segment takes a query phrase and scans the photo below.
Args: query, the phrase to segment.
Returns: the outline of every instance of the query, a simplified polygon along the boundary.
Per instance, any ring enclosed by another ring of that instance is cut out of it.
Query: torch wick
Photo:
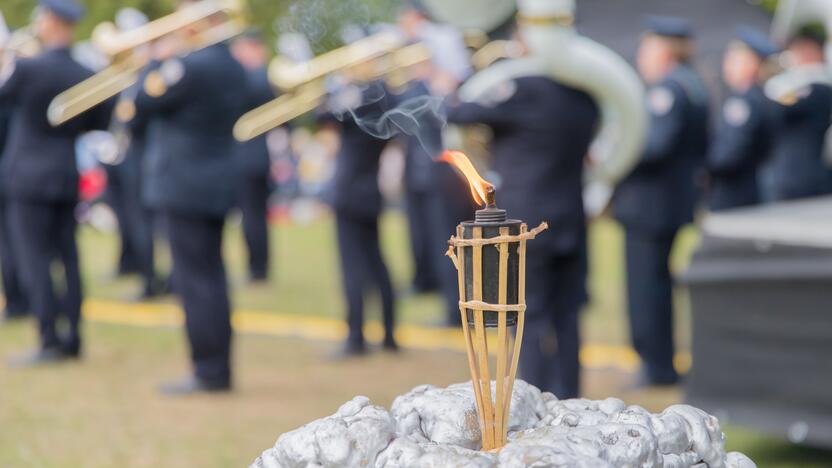
[[[492,186],[486,189],[486,209],[492,209],[496,208],[496,203],[495,198],[496,192],[495,188]]]

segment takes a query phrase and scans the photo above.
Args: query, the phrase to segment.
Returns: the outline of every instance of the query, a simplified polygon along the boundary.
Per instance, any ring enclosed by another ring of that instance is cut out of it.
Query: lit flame
[[[494,203],[493,202],[494,186],[481,177],[467,156],[463,153],[459,151],[446,151],[440,156],[439,160],[450,164],[458,169],[466,178],[469,184],[473,198],[478,204],[486,206]]]

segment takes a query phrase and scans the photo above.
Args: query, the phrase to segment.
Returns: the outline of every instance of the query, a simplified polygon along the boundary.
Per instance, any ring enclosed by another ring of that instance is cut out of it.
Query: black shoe
[[[230,382],[209,382],[194,376],[189,376],[180,380],[162,384],[159,388],[159,392],[165,396],[186,396],[207,393],[212,393],[227,392],[231,391],[231,386]]]
[[[258,273],[250,272],[247,281],[248,284],[255,285],[265,283],[269,280],[268,279],[267,274],[259,272]]]
[[[14,368],[24,368],[55,364],[66,360],[70,357],[65,354],[61,348],[44,348],[31,353],[18,356],[11,358],[8,363],[9,367]]]
[[[365,356],[368,354],[368,349],[365,343],[356,343],[348,342],[328,356],[330,360],[336,361],[348,359]]]
[[[132,302],[143,302],[155,299],[166,294],[167,286],[164,281],[157,279],[153,281],[145,284],[140,294],[130,300]]]
[[[657,389],[675,386],[681,383],[681,377],[677,374],[672,374],[660,379],[649,375],[649,374],[643,367],[637,374],[635,382],[628,385],[623,388],[624,391],[636,391],[645,390],[653,388]]]
[[[0,311],[0,316],[2,316],[9,320],[16,320],[25,318],[30,316],[29,312],[24,308],[10,308],[8,307],[1,312]]]
[[[395,353],[399,352],[400,349],[396,341],[392,338],[387,338],[389,339],[385,339],[382,345],[382,350],[386,352]]]
[[[80,359],[82,355],[80,342],[76,341],[71,343],[63,343],[60,348],[66,359]]]

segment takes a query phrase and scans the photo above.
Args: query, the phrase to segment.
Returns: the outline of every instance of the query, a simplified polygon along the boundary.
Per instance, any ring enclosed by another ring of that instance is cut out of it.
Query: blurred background
[[[333,215],[323,198],[333,176],[338,137],[306,117],[267,136],[270,150],[269,243],[272,254],[267,282],[250,283],[239,212],[232,212],[223,247],[232,294],[237,390],[229,396],[201,396],[185,400],[161,400],[154,391],[157,381],[176,372],[186,352],[179,327],[183,319],[176,301],[168,296],[142,303],[130,300],[142,286],[135,274],[117,274],[121,250],[117,218],[106,199],[107,171],[95,157],[80,151],[79,167],[82,172],[79,247],[86,297],[84,308],[87,349],[84,363],[14,371],[0,367],[0,467],[144,467],[183,466],[226,467],[247,465],[281,433],[328,414],[354,395],[363,394],[382,406],[418,384],[446,385],[469,378],[460,332],[443,327],[444,303],[435,291],[413,291],[414,264],[404,206],[405,154],[395,147],[383,154],[379,179],[386,206],[381,219],[381,244],[398,293],[399,341],[404,350],[396,355],[375,353],[362,360],[330,361],[324,357],[346,335]],[[630,345],[626,311],[623,234],[621,228],[606,214],[589,222],[590,301],[581,315],[583,396],[590,398],[618,397],[655,412],[686,399],[684,385],[642,388],[635,385],[640,359]],[[777,0],[578,0],[576,25],[579,32],[609,47],[633,64],[645,13],[689,18],[697,30],[696,66],[717,102],[724,93],[719,79],[722,55],[740,23],[768,31]],[[342,28],[347,25],[394,22],[401,3],[394,0],[249,0],[250,21],[261,29],[274,50],[278,35],[292,31],[307,37],[314,55],[343,46]],[[719,401],[707,409],[721,418],[730,450],[744,452],[762,467],[832,467],[832,441],[807,440],[808,423],[784,409],[772,424],[750,418],[731,419],[733,412],[719,413]],[[88,12],[75,33],[78,40],[88,38],[95,25],[113,18],[122,7],[134,7],[154,19],[173,11],[174,0],[83,0]],[[675,288],[676,369],[685,374],[692,364],[692,319],[688,287]],[[701,239],[699,227],[687,226],[673,247],[671,270],[682,278],[690,270],[691,258]],[[0,326],[0,356],[33,344],[36,335],[28,321],[10,321]],[[35,0],[2,0],[1,10],[11,30],[29,23]],[[370,342],[381,340],[379,302],[370,300],[366,330]],[[170,269],[170,255],[164,245],[155,253],[159,270]],[[828,424],[832,396],[813,403]],[[780,371],[773,363],[769,379],[777,379]]]

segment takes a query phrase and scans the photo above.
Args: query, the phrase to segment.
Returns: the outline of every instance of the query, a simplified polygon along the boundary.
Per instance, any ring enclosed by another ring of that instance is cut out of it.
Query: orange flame
[[[439,160],[450,164],[458,169],[466,178],[469,184],[473,198],[479,205],[488,205],[493,203],[494,186],[482,178],[474,166],[466,155],[459,151],[446,151],[440,156]]]

